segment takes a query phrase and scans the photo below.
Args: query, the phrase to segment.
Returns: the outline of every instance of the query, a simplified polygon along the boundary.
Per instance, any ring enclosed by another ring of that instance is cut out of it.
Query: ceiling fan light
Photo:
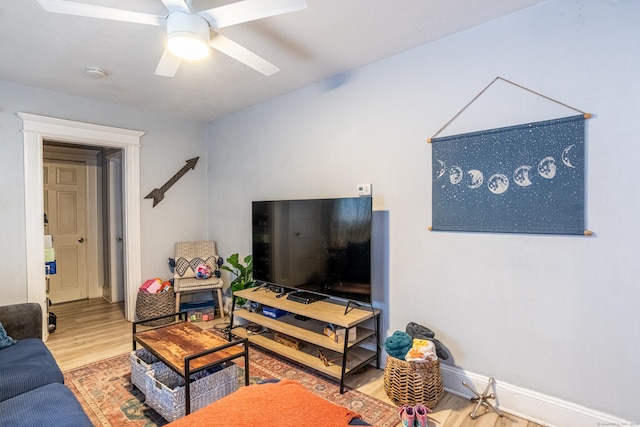
[[[190,60],[199,60],[208,56],[210,48],[209,45],[209,35],[210,31],[208,23],[204,19],[198,15],[190,14],[182,12],[174,12],[169,15],[167,19],[167,24],[168,48],[171,53],[183,59]]]
[[[168,44],[168,48],[170,52],[179,57],[186,60],[201,60],[208,56],[210,48],[203,38],[196,34],[185,32],[174,33],[169,36]]]

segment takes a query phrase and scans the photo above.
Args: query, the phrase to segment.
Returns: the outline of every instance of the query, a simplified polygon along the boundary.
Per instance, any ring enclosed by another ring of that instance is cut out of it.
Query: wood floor
[[[63,372],[94,362],[131,351],[132,346],[131,335],[131,324],[124,319],[124,307],[122,303],[112,305],[101,298],[54,305],[50,308],[57,316],[57,330],[49,335],[47,345],[55,357]],[[478,419],[472,420],[468,415],[473,409],[475,404],[465,399],[446,392],[443,398],[434,409],[434,413],[430,415],[429,427],[504,427],[508,426],[519,427],[543,427],[506,413],[504,417],[499,417],[492,411],[478,410]],[[348,377],[346,384],[378,399],[391,403],[383,388],[383,371],[370,367],[364,373]],[[208,328],[222,325],[219,318],[212,322],[197,323],[200,326]]]

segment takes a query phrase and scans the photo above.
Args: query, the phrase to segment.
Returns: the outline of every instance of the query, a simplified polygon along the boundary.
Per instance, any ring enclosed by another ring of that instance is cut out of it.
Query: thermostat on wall
[[[358,187],[358,195],[361,196],[370,196],[372,195],[371,184],[359,184]]]

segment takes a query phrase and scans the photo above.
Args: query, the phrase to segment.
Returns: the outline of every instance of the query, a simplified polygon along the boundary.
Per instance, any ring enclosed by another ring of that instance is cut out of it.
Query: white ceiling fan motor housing
[[[167,18],[167,23],[168,49],[175,55],[183,59],[190,60],[197,60],[205,58],[209,53],[209,36],[210,32],[209,25],[206,20],[198,15],[181,12],[172,12]]]

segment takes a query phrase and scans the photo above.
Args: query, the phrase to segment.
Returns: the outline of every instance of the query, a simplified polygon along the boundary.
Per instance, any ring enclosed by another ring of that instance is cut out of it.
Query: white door
[[[53,303],[59,303],[87,298],[87,279],[86,218],[86,165],[81,162],[51,161],[44,161],[44,208],[48,220],[47,233],[52,235],[56,261],[57,273],[50,276],[50,286],[49,297]]]
[[[107,158],[108,204],[108,223],[109,228],[108,235],[109,271],[108,284],[107,288],[109,292],[105,296],[111,303],[124,301],[124,265],[122,209],[122,183],[121,152]]]

